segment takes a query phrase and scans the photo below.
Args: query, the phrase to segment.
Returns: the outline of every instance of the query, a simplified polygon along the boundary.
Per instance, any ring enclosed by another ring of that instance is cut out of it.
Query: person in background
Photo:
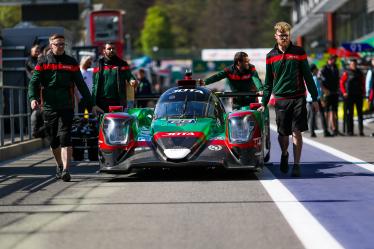
[[[138,79],[138,86],[136,90],[136,97],[140,97],[143,95],[148,95],[152,94],[151,85],[151,84],[145,75],[145,71],[142,67],[141,70],[140,68],[137,75]],[[147,107],[148,103],[148,101],[146,100],[139,100],[137,103],[137,107]]]
[[[263,86],[254,65],[250,64],[250,60],[247,53],[243,52],[237,52],[234,57],[234,63],[230,67],[224,68],[224,70],[215,74],[204,80],[200,80],[200,85],[208,85],[223,79],[226,78],[229,86],[232,92],[259,92],[260,95],[262,95]],[[233,109],[238,109],[243,106],[249,105],[251,103],[256,101],[254,97],[237,97],[233,99]]]
[[[324,106],[325,116],[326,121],[327,119],[328,126],[332,131],[335,136],[341,134],[338,130],[338,121],[337,116],[339,96],[339,70],[336,64],[336,55],[330,55],[327,64],[321,69],[320,74],[321,83],[323,94],[323,99],[322,101]],[[333,136],[325,129],[324,136],[327,137]]]
[[[92,94],[93,82],[93,71],[91,67],[92,65],[92,60],[93,60],[91,56],[83,56],[80,62],[80,69],[83,79],[85,82],[90,92],[90,94]],[[82,98],[82,96],[79,92],[77,88],[75,88],[76,103],[78,104],[78,113],[84,113],[84,112],[87,107],[85,103]]]
[[[280,171],[285,174],[289,171],[288,161],[289,153],[288,154],[289,137],[291,134],[293,141],[294,167],[293,165],[291,176],[296,177],[301,176],[300,161],[303,143],[302,134],[303,131],[308,130],[305,91],[306,93],[306,86],[311,95],[312,101],[312,105],[315,111],[318,111],[318,92],[311,73],[307,59],[307,55],[302,47],[293,45],[290,38],[291,25],[285,22],[278,22],[274,27],[276,44],[272,50],[266,55],[266,74],[264,88],[264,95],[262,99],[262,105],[257,111],[264,111],[269,101],[271,94],[274,93],[275,103],[276,121],[278,129],[278,140],[282,151],[280,163]]]
[[[322,94],[321,84],[320,83],[317,76],[319,71],[316,65],[315,64],[311,64],[310,69],[313,76],[313,79],[315,83],[318,93],[319,113],[320,113],[321,121],[324,132],[325,135],[327,131],[327,126],[326,121],[324,115],[323,108],[321,103],[320,98]],[[306,101],[307,101],[308,121],[308,126],[311,138],[312,137],[317,137],[316,132],[315,134],[316,125],[316,121],[317,113],[313,107],[313,103],[311,95],[308,90]]]
[[[51,49],[44,55],[39,56],[35,70],[29,84],[28,95],[33,110],[41,106],[43,110],[45,130],[50,146],[52,152],[57,165],[56,170],[56,178],[60,178],[64,181],[70,181],[71,177],[69,171],[72,154],[72,146],[71,133],[74,110],[74,87],[77,86],[88,106],[92,106],[91,100],[91,96],[79,70],[79,66],[75,59],[65,54],[65,39],[63,35],[59,34],[55,34],[49,37],[49,45]],[[102,111],[97,106],[93,106],[91,111],[95,114]]]
[[[30,80],[33,74],[35,67],[37,64],[37,59],[41,52],[39,44],[34,44],[31,49],[30,54],[30,55],[26,61],[25,65],[27,78]]]
[[[137,80],[133,74],[132,74],[128,63],[117,56],[116,48],[114,43],[108,42],[104,46],[103,53],[103,57],[99,59],[97,68],[94,68],[94,78],[92,95],[93,99],[93,103],[98,105],[105,113],[109,112],[109,106],[126,106],[126,84],[130,84],[130,86],[135,87],[137,86]]]
[[[352,59],[349,63],[349,68],[343,74],[340,81],[340,88],[346,103],[347,123],[347,135],[352,136],[354,135],[354,125],[353,121],[354,111],[354,104],[356,107],[358,117],[359,133],[360,136],[364,136],[363,127],[363,99],[365,96],[365,81],[364,76],[361,70],[357,68],[357,59]]]
[[[365,83],[366,96],[369,97],[370,95],[370,91],[373,87],[374,75],[373,76],[374,70],[374,57],[372,58],[371,59],[371,63],[368,69],[366,76],[366,85]]]

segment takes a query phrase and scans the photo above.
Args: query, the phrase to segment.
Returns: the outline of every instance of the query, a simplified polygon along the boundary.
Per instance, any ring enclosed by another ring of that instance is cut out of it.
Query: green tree
[[[187,1],[167,0],[160,0],[158,1],[167,4],[167,12],[171,20],[172,26],[172,31],[174,38],[174,44],[176,48],[185,48],[189,49],[197,46],[195,35],[195,31],[200,19],[200,14],[205,8],[206,4],[206,0],[191,0]]]
[[[144,23],[144,27],[141,32],[141,36],[140,39],[142,47],[144,53],[148,55],[154,56],[154,48],[163,49],[173,49],[173,36],[171,32],[171,23],[168,15],[167,14],[166,7],[163,5],[155,5],[155,6],[148,8],[146,18]]]
[[[280,4],[281,0],[271,0],[269,4],[267,5],[269,6],[268,11],[263,21],[260,26],[260,27],[262,31],[259,36],[259,39],[262,41],[263,47],[270,47],[274,46],[275,42],[274,37],[274,30],[273,28],[275,24],[276,23],[280,21],[285,21],[289,23],[290,23],[290,15],[291,11],[289,7],[281,7]]]
[[[21,21],[21,11],[20,7],[16,6],[1,6],[0,9],[0,28],[8,28],[12,27]]]

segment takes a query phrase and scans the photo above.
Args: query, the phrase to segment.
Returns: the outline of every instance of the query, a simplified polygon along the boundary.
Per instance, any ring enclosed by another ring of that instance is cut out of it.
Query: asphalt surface
[[[161,171],[143,172],[117,176],[96,173],[97,164],[90,162],[79,163],[72,167],[73,180],[68,183],[57,181],[53,178],[55,167],[49,151],[43,150],[19,159],[0,163],[0,244],[2,248],[164,248],[316,248],[307,243],[303,236],[314,234],[318,237],[319,231],[301,231],[293,225],[292,212],[282,209],[282,205],[290,206],[297,205],[302,207],[335,239],[345,248],[370,248],[374,243],[370,231],[374,231],[374,219],[372,189],[374,187],[373,172],[362,168],[359,162],[343,159],[325,147],[309,144],[317,141],[345,152],[367,162],[374,162],[373,154],[374,137],[343,137],[325,138],[321,136],[311,140],[306,132],[302,161],[302,178],[295,178],[279,173],[279,147],[273,132],[271,162],[266,169],[270,171],[271,179],[264,179],[263,173],[258,174],[239,172],[225,172],[217,170]],[[279,182],[294,196],[296,200],[275,200],[268,188],[264,189],[264,183]],[[296,220],[302,225],[305,217],[299,215]],[[370,132],[371,128],[367,127],[365,132]]]
[[[0,240],[1,248],[122,248],[287,248],[303,248],[299,240],[253,173],[230,173],[213,170],[203,170],[168,172],[144,172],[125,176],[103,175],[95,173],[97,166],[91,163],[81,163],[72,168],[73,181],[68,183],[53,180],[54,165],[48,150],[18,160],[2,163],[0,167],[1,182],[0,195]]]

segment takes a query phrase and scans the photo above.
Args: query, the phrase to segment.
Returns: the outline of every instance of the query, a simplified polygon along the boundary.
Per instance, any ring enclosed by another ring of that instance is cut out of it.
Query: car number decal
[[[218,151],[222,150],[222,146],[218,145],[212,145],[208,146],[208,149],[214,151]]]

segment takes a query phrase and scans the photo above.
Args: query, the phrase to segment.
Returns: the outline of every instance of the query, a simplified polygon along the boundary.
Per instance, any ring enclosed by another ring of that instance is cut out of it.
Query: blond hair
[[[52,40],[59,39],[65,39],[64,35],[60,34],[52,34],[49,38],[49,42],[50,44],[54,41]]]
[[[282,21],[277,23],[276,23],[274,27],[275,32],[280,31],[278,32],[285,33],[283,32],[288,32],[290,31],[292,27],[289,23]]]

